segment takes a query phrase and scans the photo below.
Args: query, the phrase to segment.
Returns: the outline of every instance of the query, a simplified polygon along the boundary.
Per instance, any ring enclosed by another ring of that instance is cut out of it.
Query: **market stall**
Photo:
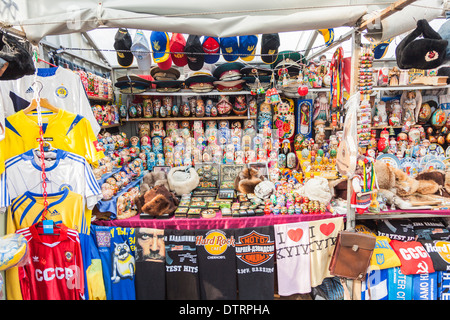
[[[348,6],[347,2],[328,1],[313,5],[310,1],[265,5],[226,3],[207,11],[202,2],[178,3],[147,9],[144,3],[86,2],[83,7],[69,7],[70,1],[46,8],[24,1],[20,22],[14,10],[5,13],[3,42],[18,53],[2,69],[0,85],[2,110],[0,144],[0,207],[6,208],[6,232],[0,244],[10,248],[16,259],[1,259],[6,275],[5,291],[8,299],[207,300],[244,300],[305,295],[307,299],[420,300],[445,300],[449,266],[439,253],[448,246],[450,132],[447,110],[448,73],[446,65],[447,29],[435,30],[426,22],[439,16],[444,10],[442,1],[386,1]],[[110,79],[82,70],[61,67],[37,68],[38,51],[16,37],[21,35],[36,46],[45,35],[72,33],[117,26],[113,48],[118,63]],[[305,54],[312,48],[280,50],[279,32],[313,30],[321,34],[331,57]],[[379,61],[393,37],[408,32],[397,46],[395,66],[386,66]],[[77,267],[77,272],[64,271],[78,285],[56,290],[57,283],[43,284],[42,278],[63,280],[59,269]],[[332,39],[333,27],[350,26],[353,31],[339,39]],[[352,55],[345,58],[341,43],[351,37]],[[396,280],[400,274],[409,284],[402,291]],[[344,279],[354,280],[350,297]],[[9,74],[13,64],[28,66]],[[41,264],[51,258],[54,267]],[[46,243],[61,243],[46,250]],[[410,251],[414,264],[403,252]],[[340,252],[351,253],[344,260]],[[27,258],[35,252],[35,262]],[[362,42],[363,31],[369,43]]]

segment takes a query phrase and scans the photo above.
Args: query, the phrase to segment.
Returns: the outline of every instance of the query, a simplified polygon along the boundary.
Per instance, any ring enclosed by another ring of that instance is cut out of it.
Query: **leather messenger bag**
[[[368,234],[352,232],[353,231],[341,231],[338,235],[329,268],[331,274],[338,277],[356,280],[364,280],[376,242],[376,237]]]

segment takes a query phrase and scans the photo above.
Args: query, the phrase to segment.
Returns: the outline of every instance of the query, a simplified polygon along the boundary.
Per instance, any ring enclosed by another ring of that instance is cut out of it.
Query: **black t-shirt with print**
[[[198,259],[201,299],[206,300],[237,300],[237,288],[236,265],[234,232],[232,229],[218,230],[213,229],[211,230],[196,230],[196,237],[197,251]]]
[[[200,300],[199,280],[197,255],[195,236],[194,230],[180,230],[164,229],[164,235],[166,254],[166,292],[168,300]]]
[[[275,252],[274,231],[273,226],[267,226],[263,227],[234,229],[236,245],[235,246],[238,283],[238,296],[240,300],[272,300],[274,296],[274,256]]]

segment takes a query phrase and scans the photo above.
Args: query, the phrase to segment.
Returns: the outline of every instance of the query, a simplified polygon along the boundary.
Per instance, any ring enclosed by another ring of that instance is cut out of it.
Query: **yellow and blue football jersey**
[[[46,113],[42,115],[43,123],[43,136],[44,140],[49,142],[53,147],[74,153],[83,157],[93,166],[97,166],[98,160],[104,157],[102,149],[98,146],[98,142],[90,123],[83,116],[72,113],[60,108],[57,113],[49,114]],[[23,153],[31,149],[39,147],[39,127],[36,114],[25,114],[22,110],[6,118],[5,123],[5,138],[0,141],[0,174],[6,169],[4,164],[6,160]]]
[[[59,192],[47,194],[48,211],[45,217],[49,220],[53,220],[55,224],[62,223],[68,227],[76,230],[80,233],[89,234],[90,224],[90,217],[85,217],[85,210],[83,198],[80,194],[73,192],[66,188]],[[44,209],[44,199],[42,194],[37,194],[30,192],[26,192],[13,200],[8,208],[7,215],[7,233],[15,233],[17,230],[28,227],[42,220],[42,216]]]

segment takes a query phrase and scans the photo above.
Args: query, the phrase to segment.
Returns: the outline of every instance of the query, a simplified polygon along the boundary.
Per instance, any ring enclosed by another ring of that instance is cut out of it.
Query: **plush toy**
[[[236,176],[234,184],[235,188],[237,191],[245,194],[254,193],[254,190],[256,186],[257,185],[264,180],[265,180],[264,176],[257,170],[253,168],[245,168]]]
[[[145,193],[143,197],[144,203],[140,211],[148,214],[152,216],[156,216],[169,215],[173,214],[177,207],[179,203],[178,198],[172,193],[163,185],[159,185],[149,190]]]
[[[158,171],[154,172],[148,172],[143,178],[143,180],[141,186],[141,194],[145,193],[145,191],[157,186],[162,185],[164,185],[169,191],[169,187],[167,177],[165,172],[163,171]],[[144,188],[144,192],[142,192],[142,188]]]

